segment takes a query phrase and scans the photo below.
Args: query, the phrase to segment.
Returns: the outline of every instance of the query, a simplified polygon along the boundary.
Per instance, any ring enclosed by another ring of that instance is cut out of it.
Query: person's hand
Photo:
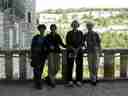
[[[98,47],[95,48],[96,52],[98,52],[98,53],[100,57],[103,56],[102,51],[102,49]]]
[[[74,53],[69,53],[68,57],[71,58],[75,57],[74,56]]]
[[[86,48],[85,46],[82,46],[82,49],[83,51],[87,49]]]
[[[73,48],[73,50],[75,53],[76,54],[79,52],[80,48],[80,47],[76,48]]]
[[[50,46],[50,49],[53,50],[56,48],[54,46]]]
[[[103,56],[101,48],[99,52],[100,57]]]
[[[48,49],[45,45],[43,48],[44,51],[47,51]]]
[[[30,63],[31,67],[36,68],[37,66],[36,61],[35,63],[32,59]]]
[[[81,47],[79,47],[75,50],[78,52],[80,51]]]
[[[83,47],[81,48],[83,53],[86,53],[87,52],[87,48],[85,46],[81,46]]]

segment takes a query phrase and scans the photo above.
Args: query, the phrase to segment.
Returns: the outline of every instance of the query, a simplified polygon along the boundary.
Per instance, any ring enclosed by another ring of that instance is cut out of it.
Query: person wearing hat
[[[74,20],[71,24],[72,30],[67,33],[66,37],[67,53],[67,86],[72,87],[73,87],[74,83],[78,86],[80,86],[78,87],[82,86],[82,82],[83,70],[83,54],[82,50],[83,42],[83,35],[82,31],[78,30],[79,26],[80,26],[78,21],[76,20]],[[74,60],[76,63],[76,82],[77,83],[73,82],[73,78],[72,77],[73,72]]]
[[[100,46],[101,40],[99,34],[97,32],[93,31],[94,24],[92,22],[88,22],[86,25],[86,27],[87,29],[89,31],[84,34],[84,40],[87,44],[87,51],[88,57],[87,55],[88,59],[89,70],[90,74],[91,82],[92,85],[96,85],[97,81],[97,71],[98,67],[97,69],[98,65],[99,61],[98,63],[99,59],[99,54],[101,51],[101,44]]]

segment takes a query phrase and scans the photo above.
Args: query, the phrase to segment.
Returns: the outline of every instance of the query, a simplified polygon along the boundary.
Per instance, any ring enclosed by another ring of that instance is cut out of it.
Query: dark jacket
[[[32,58],[31,65],[32,67],[36,67],[43,62],[41,61],[43,60],[47,57],[48,51],[48,43],[46,37],[43,37],[39,35],[37,35],[33,37],[31,45],[31,60]]]
[[[83,43],[84,43],[83,40],[83,35],[82,31],[78,30],[77,32],[69,31],[67,34],[66,39],[66,43],[68,47],[79,48],[77,47],[82,47]]]
[[[100,37],[99,36],[97,32],[94,32],[90,33],[88,32],[84,34],[84,42],[87,42],[87,51],[90,52],[96,52],[96,48],[100,49],[101,47],[100,43],[101,43]]]
[[[60,49],[60,45],[65,48],[66,47],[62,41],[62,40],[59,34],[55,33],[54,34],[54,35],[51,33],[46,36],[49,43],[49,51],[52,52],[57,52],[57,53],[61,51]],[[55,49],[51,49],[51,46],[55,47],[53,48]]]
[[[47,38],[45,37],[39,36],[41,35],[37,35],[33,37],[31,45],[31,54],[33,55],[38,54],[36,55],[41,54],[42,54],[47,51],[48,47],[48,45]]]

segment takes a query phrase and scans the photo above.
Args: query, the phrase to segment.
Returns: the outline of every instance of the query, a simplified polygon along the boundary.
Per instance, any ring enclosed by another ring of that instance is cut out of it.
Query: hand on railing
[[[69,53],[69,58],[74,58],[72,57],[76,58],[79,51],[80,51],[81,47],[76,48],[72,47],[68,48],[71,50],[73,50],[73,52]]]
[[[56,48],[54,46],[50,46],[50,50],[54,50]]]
[[[96,51],[98,52],[100,58],[101,57],[103,56],[102,49],[97,47]]]

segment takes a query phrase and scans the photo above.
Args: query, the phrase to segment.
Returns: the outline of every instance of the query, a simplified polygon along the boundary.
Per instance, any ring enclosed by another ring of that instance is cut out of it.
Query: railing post
[[[128,58],[128,54],[126,53],[120,53],[120,77],[122,78],[126,78],[127,76],[127,70]]]
[[[26,66],[26,62],[27,64],[26,59],[26,53],[22,51],[20,51],[19,56],[20,60],[19,61],[20,67],[19,65],[20,71],[20,80],[25,80],[27,76],[26,73],[26,68],[27,70]]]
[[[13,55],[11,51],[7,51],[5,54],[5,69],[6,79],[12,79],[13,77],[13,64],[12,59]]]
[[[33,67],[32,69],[30,62],[31,64],[31,52],[30,51],[26,51],[28,52],[27,55],[27,61],[28,59],[27,65],[28,69],[27,70],[27,78],[29,79],[33,77]]]
[[[104,55],[104,79],[114,79],[114,55],[111,51],[109,52],[105,52]]]
[[[66,50],[63,50],[62,55],[62,80],[66,80],[66,77],[67,73],[66,75],[67,67],[67,54]]]

